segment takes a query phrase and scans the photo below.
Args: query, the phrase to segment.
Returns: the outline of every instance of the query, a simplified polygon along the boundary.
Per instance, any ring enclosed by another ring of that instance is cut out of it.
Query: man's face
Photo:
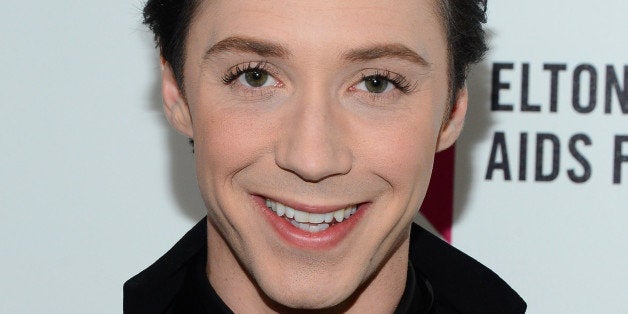
[[[388,264],[406,260],[409,227],[425,195],[435,151],[450,145],[455,139],[462,117],[442,127],[448,95],[447,58],[445,37],[433,2],[426,0],[390,1],[258,1],[204,1],[192,22],[188,39],[185,64],[185,97],[178,100],[180,105],[189,106],[190,120],[184,115],[174,125],[195,140],[195,154],[199,186],[209,212],[210,260],[233,264],[221,268],[240,269],[270,298],[288,306],[310,308],[331,306],[345,300],[364,283],[390,268]],[[175,97],[169,97],[165,88],[166,103],[177,102]],[[453,114],[464,115],[464,107]]]

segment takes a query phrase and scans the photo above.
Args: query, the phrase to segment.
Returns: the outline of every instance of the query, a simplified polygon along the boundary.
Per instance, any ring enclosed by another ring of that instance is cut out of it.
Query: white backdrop
[[[29,1],[5,0],[0,11],[0,254],[0,313],[121,313],[123,282],[163,254],[203,214],[204,208],[196,190],[191,153],[185,138],[171,131],[162,115],[158,84],[158,60],[149,34],[140,23],[141,1],[116,0],[98,1]],[[472,103],[466,130],[457,147],[453,244],[494,269],[528,301],[530,313],[625,313],[628,309],[628,232],[623,224],[628,220],[628,162],[619,163],[622,183],[613,184],[615,136],[628,135],[627,113],[621,109],[620,97],[626,106],[628,49],[626,38],[628,2],[618,0],[588,1],[531,0],[527,1],[489,1],[489,25],[492,50],[486,61],[475,68],[471,79]],[[557,72],[556,112],[550,112],[551,70],[543,70],[546,63],[566,69]],[[505,64],[499,72],[499,105],[513,110],[490,110],[496,64]],[[611,85],[610,113],[605,113],[605,86],[612,81],[607,66],[617,75],[617,88]],[[553,158],[552,140],[543,141],[537,162],[537,134],[557,139],[559,156]],[[534,176],[538,166],[542,176],[551,177],[553,160],[557,160],[557,178],[542,182]],[[520,133],[527,133],[527,150],[521,159]],[[589,99],[591,77],[596,77],[595,103]],[[522,95],[528,95],[526,111],[538,104],[539,112],[523,111]],[[582,183],[574,183],[567,173],[582,179],[589,169],[590,177]],[[573,106],[573,90],[580,91],[576,108],[590,113],[579,113]],[[526,160],[526,180],[520,180],[521,160]],[[619,155],[628,156],[628,142],[619,146]],[[507,161],[512,178],[505,179]],[[528,92],[520,86],[527,80]],[[492,147],[497,152],[491,160]]]

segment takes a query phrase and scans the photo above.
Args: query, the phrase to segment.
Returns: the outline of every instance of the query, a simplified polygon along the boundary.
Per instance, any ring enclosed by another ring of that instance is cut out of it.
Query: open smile
[[[270,199],[266,199],[266,206],[278,216],[283,217],[294,226],[304,231],[314,233],[320,232],[326,230],[331,226],[342,222],[348,219],[357,212],[358,206],[356,205],[352,205],[345,208],[325,213],[314,213],[298,210]]]
[[[356,203],[350,205],[328,206],[318,206],[295,203],[285,203],[259,195],[254,195],[253,199],[271,227],[275,230],[276,234],[288,244],[299,249],[327,250],[336,246],[345,239],[364,217],[370,207],[370,202]]]

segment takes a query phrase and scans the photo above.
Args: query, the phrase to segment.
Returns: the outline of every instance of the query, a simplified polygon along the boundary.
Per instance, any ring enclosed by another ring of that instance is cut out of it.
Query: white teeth
[[[325,214],[318,214],[310,213],[308,222],[314,224],[319,224],[324,222],[325,218]]]
[[[334,212],[334,218],[337,220],[335,221],[342,222],[344,219],[344,210],[341,210]]]
[[[330,213],[326,213],[325,216],[324,222],[327,223],[331,223],[333,221],[334,217],[334,213],[332,212]]]
[[[302,230],[314,233],[323,231],[329,228],[329,224],[318,224],[314,225],[306,223],[301,223],[291,219],[290,223],[294,226]]]
[[[283,204],[275,203],[273,207],[274,209],[276,206],[276,212],[278,216],[282,216],[284,215],[286,211],[286,208]]]
[[[332,212],[322,214],[312,213],[296,210],[288,206],[266,199],[266,206],[273,211],[280,217],[284,216],[296,227],[305,231],[314,233],[323,231],[329,228],[330,224],[335,220],[339,223],[344,221],[357,212],[357,205],[352,206]]]
[[[294,210],[294,219],[295,221],[303,223],[308,222],[309,218],[309,214],[306,212]]]
[[[314,233],[316,232],[320,232],[326,230],[328,227],[329,229],[329,224],[318,224],[314,225],[309,225],[309,230]]]
[[[290,219],[294,218],[295,212],[295,210],[289,207],[285,206],[285,213],[286,217],[290,218]]]

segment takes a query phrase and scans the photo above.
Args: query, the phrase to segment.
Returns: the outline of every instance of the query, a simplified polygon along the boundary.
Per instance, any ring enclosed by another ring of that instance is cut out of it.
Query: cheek
[[[396,190],[414,189],[418,185],[425,184],[430,176],[440,128],[442,110],[409,110],[389,119],[380,120],[376,123],[369,123],[372,128],[362,127],[363,143],[359,149],[364,163],[370,170],[386,180]],[[426,108],[440,108],[425,101],[421,107]]]
[[[400,186],[414,187],[413,181],[424,181],[428,179],[432,168],[432,163],[436,145],[436,135],[434,131],[418,128],[401,128],[393,132],[389,132],[385,139],[379,140],[378,145],[374,148],[377,152],[378,160],[372,163],[379,169],[379,173],[398,189]]]
[[[380,135],[369,143],[371,152],[370,158],[365,161],[370,172],[375,174],[387,182],[387,193],[383,194],[380,202],[390,213],[387,218],[379,220],[377,226],[378,230],[389,230],[388,235],[381,240],[389,244],[382,247],[393,247],[402,242],[407,233],[405,228],[416,215],[426,193],[433,166],[433,162],[439,127],[433,125],[431,119],[408,119],[396,123],[390,126],[381,128],[373,134]]]
[[[364,129],[370,131],[363,136],[369,143],[363,153],[367,158],[366,162],[371,164],[370,168],[380,176],[387,180],[395,190],[414,190],[426,186],[430,178],[435,155],[448,93],[446,76],[435,75],[423,88],[405,102],[403,107],[392,114],[369,119],[363,123]]]
[[[196,116],[194,133],[195,137],[195,153],[199,183],[216,185],[226,183],[241,170],[252,164],[259,158],[265,154],[272,141],[272,134],[268,134],[268,127],[260,119],[251,119],[237,111],[221,110],[200,110],[195,112]],[[202,189],[208,188],[202,185]]]

